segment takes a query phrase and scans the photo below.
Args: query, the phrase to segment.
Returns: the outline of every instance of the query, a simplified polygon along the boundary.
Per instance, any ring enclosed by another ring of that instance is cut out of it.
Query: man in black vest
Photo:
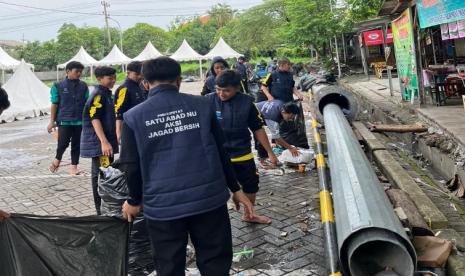
[[[251,202],[255,205],[256,195],[259,189],[259,178],[254,160],[254,156],[251,149],[251,133],[265,148],[272,163],[275,165],[279,162],[273,152],[266,133],[263,128],[264,122],[259,112],[253,102],[253,98],[240,92],[241,77],[238,73],[232,70],[227,70],[219,74],[216,79],[216,93],[207,95],[211,102],[213,107],[216,112],[216,116],[222,128],[225,135],[225,140],[224,147],[232,163],[238,181],[241,185],[244,192]],[[264,216],[256,216],[252,221],[243,216],[244,221],[263,224],[267,224],[272,223],[270,219]]]
[[[186,250],[189,235],[195,248],[197,265],[202,276],[228,276],[232,261],[232,247],[231,228],[226,203],[229,198],[228,188],[233,194],[233,200],[238,208],[240,203],[246,207],[246,214],[250,219],[255,216],[252,204],[240,189],[230,162],[223,146],[222,132],[208,99],[179,92],[181,80],[181,66],[174,60],[166,56],[144,62],[142,70],[144,77],[150,84],[149,96],[145,102],[129,110],[124,116],[120,160],[127,177],[130,198],[123,206],[123,216],[130,221],[140,211],[142,203],[154,253],[154,259],[157,264],[157,276],[185,276]]]
[[[248,93],[248,79],[247,72],[246,59],[244,56],[240,56],[242,57],[239,57],[237,62],[235,63],[234,68],[240,75],[241,79],[240,87],[240,91],[243,93]]]
[[[81,150],[80,155],[84,158],[92,158],[91,173],[91,183],[93,192],[94,202],[97,214],[100,215],[101,199],[98,193],[98,181],[100,173],[99,167],[106,167],[112,162],[114,154],[118,153],[119,149],[116,134],[116,122],[114,106],[112,98],[112,89],[116,81],[116,70],[110,67],[103,66],[95,68],[95,75],[99,83],[95,88],[85,105],[83,113],[83,128],[81,140]]]
[[[88,85],[80,80],[80,76],[84,67],[80,62],[72,61],[66,65],[66,78],[63,80],[54,84],[51,88],[51,112],[50,121],[47,127],[49,134],[58,126],[58,144],[55,158],[48,169],[54,174],[58,169],[64,153],[71,142],[71,165],[70,172],[73,176],[79,173],[78,167],[80,150],[80,140],[82,129],[82,114],[85,103],[89,95]]]
[[[133,61],[127,65],[127,77],[123,84],[115,91],[114,104],[115,102],[116,125],[116,129],[118,141],[120,142],[122,129],[123,115],[126,111],[143,102],[147,97],[146,93],[142,88],[141,82],[142,78],[141,75],[141,71],[142,63],[139,61]]]
[[[297,98],[301,100],[303,99],[303,95],[296,89],[295,84],[292,73],[290,72],[291,68],[291,63],[288,58],[283,58],[278,61],[278,65],[277,69],[267,75],[262,81],[262,90],[267,99],[260,98],[259,101],[267,100],[270,101],[275,100],[273,99],[284,101],[282,102],[286,103],[294,100],[293,95],[296,95]]]

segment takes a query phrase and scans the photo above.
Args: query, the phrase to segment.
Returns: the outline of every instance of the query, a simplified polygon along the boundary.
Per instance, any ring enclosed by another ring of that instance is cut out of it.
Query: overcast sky
[[[104,17],[100,14],[104,11],[100,0],[77,0],[73,1],[65,0],[0,0],[0,40],[22,40],[24,35],[24,40],[39,40],[43,41],[55,38],[59,27],[64,23],[73,23],[78,26],[86,25],[104,27]],[[111,17],[120,23],[124,30],[139,22],[149,23],[167,29],[170,22],[179,16],[203,15],[213,4],[224,3],[231,5],[235,9],[242,10],[261,3],[263,0],[224,0],[220,1],[208,0],[128,0],[108,0],[110,6],[108,10]],[[69,11],[69,13],[34,9],[19,6],[7,5],[3,3],[59,10]],[[110,21],[110,26],[117,27],[117,22]]]

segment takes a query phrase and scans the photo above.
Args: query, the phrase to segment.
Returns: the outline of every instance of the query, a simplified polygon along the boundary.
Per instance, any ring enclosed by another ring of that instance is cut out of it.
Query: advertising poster
[[[465,20],[457,22],[458,28],[458,33],[460,38],[465,38]]]
[[[457,22],[450,22],[449,24],[448,22],[449,34],[449,38],[451,39],[455,39],[459,38],[458,27]]]
[[[416,4],[419,18],[420,28],[426,28],[431,26],[435,26],[440,24],[458,21],[465,20],[465,0],[417,0]]]
[[[446,40],[450,39],[449,34],[449,28],[447,23],[445,24],[441,24],[440,29],[441,27],[441,34],[442,40]]]
[[[413,99],[412,93],[417,93],[418,89],[418,81],[416,64],[414,39],[410,9],[406,9],[399,18],[395,19],[392,23],[392,28],[396,60],[400,83],[400,87],[405,100]]]

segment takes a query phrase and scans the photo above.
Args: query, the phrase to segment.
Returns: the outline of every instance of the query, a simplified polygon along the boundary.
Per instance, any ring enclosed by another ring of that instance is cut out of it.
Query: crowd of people
[[[290,61],[285,58],[278,61],[276,70],[268,74],[262,81],[262,92],[256,100],[247,94],[247,69],[244,64],[246,58],[239,58],[232,71],[227,61],[219,57],[214,59],[200,96],[181,93],[181,68],[179,63],[166,56],[145,62],[132,62],[127,67],[127,79],[112,93],[116,80],[116,71],[111,67],[102,66],[95,69],[95,74],[98,84],[90,94],[87,84],[80,80],[84,66],[78,62],[69,62],[66,67],[66,78],[51,87],[51,117],[46,130],[57,133],[56,155],[49,167],[52,174],[59,170],[65,150],[71,145],[71,160],[70,175],[81,174],[79,167],[79,158],[91,158],[91,182],[96,214],[101,215],[101,200],[98,193],[100,168],[109,166],[119,152],[119,166],[125,174],[130,196],[122,207],[123,217],[131,222],[143,208],[157,267],[157,275],[184,275],[188,236],[195,247],[197,265],[202,275],[210,276],[229,275],[232,259],[232,247],[231,228],[227,204],[231,194],[237,210],[243,206],[243,221],[249,223],[270,224],[272,219],[256,213],[254,207],[260,182],[252,147],[253,140],[259,156],[260,165],[266,168],[274,168],[280,165],[272,146],[273,142],[296,156],[300,154],[294,142],[284,139],[280,126],[283,122],[291,122],[302,112],[293,97],[301,100],[303,96],[295,87]],[[0,94],[0,112],[8,107],[4,100],[7,96],[3,90]],[[8,213],[0,211],[0,220],[8,219]],[[271,142],[264,127],[270,129]]]

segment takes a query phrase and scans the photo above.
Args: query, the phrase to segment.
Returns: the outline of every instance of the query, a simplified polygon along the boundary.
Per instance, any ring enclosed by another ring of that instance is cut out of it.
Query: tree
[[[58,64],[57,57],[57,44],[52,40],[42,43],[38,41],[31,42],[20,48],[16,52],[16,57],[21,58],[35,65],[35,69],[39,71],[48,70],[54,70]]]
[[[284,0],[269,0],[262,4],[251,8],[236,17],[225,26],[219,30],[216,36],[218,39],[221,35],[235,49],[243,53],[247,53],[253,49],[258,49],[258,51],[263,53],[272,51],[285,42],[282,33],[282,27],[286,22],[287,19],[284,12]]]
[[[144,48],[147,42],[151,41],[157,49],[163,52],[167,50],[172,42],[172,35],[169,33],[158,27],[156,27],[146,23],[137,23],[135,26],[128,29],[124,32],[123,39],[123,45],[125,54],[131,57],[137,56]]]
[[[216,27],[218,29],[223,27],[232,20],[236,12],[236,11],[232,9],[230,5],[224,4],[218,4],[213,6],[212,6],[210,10],[209,9],[208,14],[210,17],[209,21],[210,20]]]

